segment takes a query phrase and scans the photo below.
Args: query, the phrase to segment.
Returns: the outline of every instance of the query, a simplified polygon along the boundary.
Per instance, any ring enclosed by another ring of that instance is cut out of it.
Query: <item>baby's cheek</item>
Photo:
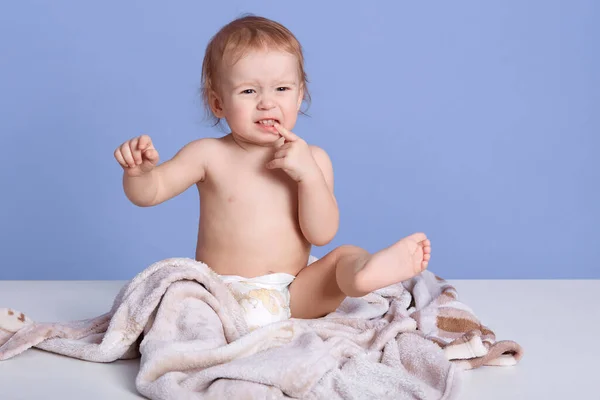
[[[298,117],[298,113],[295,108],[294,109],[288,110],[284,113],[284,122],[285,120],[284,127],[287,129],[291,131],[294,129]]]
[[[250,110],[246,107],[237,106],[232,108],[228,114],[228,121],[230,121],[230,125],[240,125],[245,123],[252,122],[252,114]]]

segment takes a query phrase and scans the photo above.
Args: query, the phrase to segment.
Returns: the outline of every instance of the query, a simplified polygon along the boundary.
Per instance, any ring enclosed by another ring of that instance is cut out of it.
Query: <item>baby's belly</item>
[[[220,275],[237,275],[247,277],[254,277],[276,272],[283,272],[295,275],[307,264],[311,246],[305,239],[301,233],[287,229],[287,233],[277,232],[266,233],[260,232],[260,228],[253,232],[249,231],[245,232],[238,230],[204,233],[205,231],[200,226],[196,254],[196,260],[203,262]]]

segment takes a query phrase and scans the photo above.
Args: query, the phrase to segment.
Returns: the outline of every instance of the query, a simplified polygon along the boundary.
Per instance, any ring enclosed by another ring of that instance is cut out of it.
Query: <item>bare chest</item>
[[[251,166],[235,163],[229,163],[214,171],[205,183],[205,187],[201,191],[201,202],[204,202],[203,208],[210,214],[224,218],[230,221],[234,219],[246,223],[253,221],[257,224],[267,223],[272,224],[283,219],[297,215],[297,185],[281,170],[274,171],[260,166]]]

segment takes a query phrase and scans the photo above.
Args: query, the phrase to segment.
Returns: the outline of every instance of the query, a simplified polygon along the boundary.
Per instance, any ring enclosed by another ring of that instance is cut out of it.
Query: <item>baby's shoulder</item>
[[[193,150],[201,151],[205,149],[217,150],[220,143],[218,138],[206,137],[208,138],[202,138],[196,139],[188,143],[186,146],[195,149]]]
[[[322,148],[316,145],[312,144],[308,144],[309,149],[310,149],[313,156],[328,156],[326,151]]]
[[[309,144],[309,148],[313,157],[318,164],[322,167],[326,166],[331,167],[331,160],[328,154],[324,149],[320,147],[315,145]]]
[[[188,143],[182,148],[182,152],[186,152],[196,158],[208,159],[210,157],[221,154],[224,151],[223,144],[216,138],[207,137],[209,138],[200,138],[192,141]]]

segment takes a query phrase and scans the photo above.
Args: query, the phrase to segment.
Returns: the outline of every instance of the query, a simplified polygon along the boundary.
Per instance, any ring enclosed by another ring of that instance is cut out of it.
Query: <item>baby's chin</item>
[[[250,144],[267,147],[275,145],[281,141],[279,140],[284,138],[277,132],[273,133],[267,132],[257,132],[255,129],[250,131],[243,132],[237,133],[232,130],[232,136],[237,139]]]

